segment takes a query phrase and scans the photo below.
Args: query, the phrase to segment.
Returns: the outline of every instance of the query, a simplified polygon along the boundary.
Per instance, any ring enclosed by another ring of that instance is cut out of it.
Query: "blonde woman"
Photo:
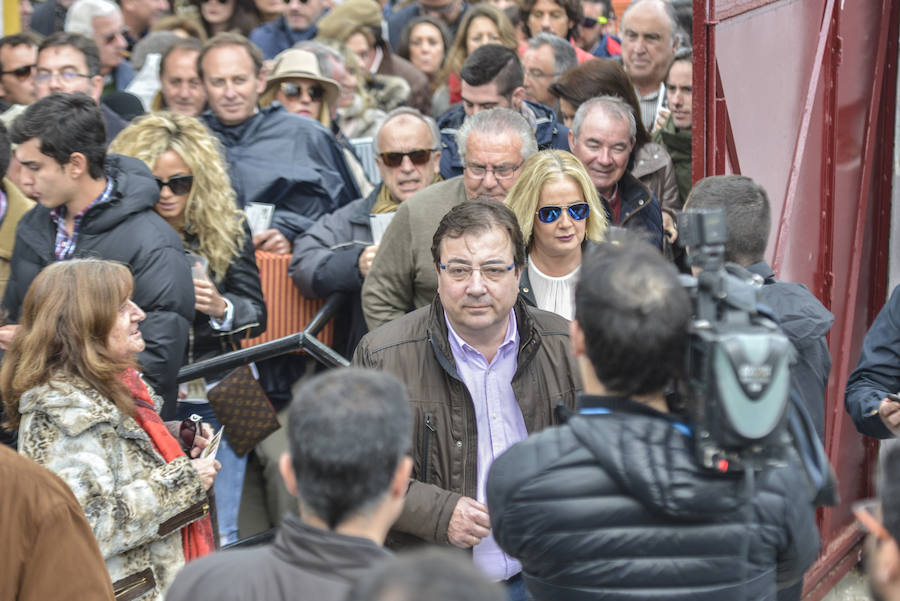
[[[569,152],[558,150],[546,150],[531,156],[523,165],[521,175],[509,192],[506,203],[515,213],[525,241],[528,255],[527,268],[523,270],[520,282],[520,293],[529,304],[551,311],[571,320],[574,314],[573,293],[586,244],[605,240],[608,224],[605,212],[600,204],[596,190],[581,162]]]
[[[160,188],[160,200],[154,208],[182,237],[192,263],[196,313],[184,363],[207,359],[236,348],[239,338],[255,336],[264,331],[267,317],[250,233],[242,214],[236,207],[234,194],[218,142],[197,119],[170,112],[158,112],[142,117],[119,134],[110,147],[111,152],[135,157],[147,164],[153,173]],[[237,540],[237,516],[247,457],[238,458],[227,444],[227,433],[217,455],[223,466],[216,487],[220,539],[226,544]],[[213,382],[194,381],[183,387],[180,394],[178,415],[181,420],[194,412],[218,430],[219,425],[205,398],[206,385]]]

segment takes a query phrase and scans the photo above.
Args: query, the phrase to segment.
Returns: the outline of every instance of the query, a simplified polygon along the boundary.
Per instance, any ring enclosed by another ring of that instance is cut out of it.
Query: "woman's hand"
[[[191,463],[200,477],[204,490],[208,490],[213,484],[221,465],[217,460],[211,457],[192,459]]]
[[[195,458],[199,457],[203,450],[208,446],[210,441],[214,435],[212,427],[205,423],[201,423],[201,432],[194,439],[194,445],[190,451],[190,457]]]
[[[210,316],[218,320],[223,319],[227,310],[227,304],[213,283],[207,278],[193,278],[195,297],[195,310]]]

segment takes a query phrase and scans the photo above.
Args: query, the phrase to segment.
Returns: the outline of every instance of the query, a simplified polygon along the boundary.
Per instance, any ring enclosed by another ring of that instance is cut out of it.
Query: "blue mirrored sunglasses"
[[[569,205],[564,207],[558,206],[546,206],[537,210],[536,213],[540,221],[544,223],[552,223],[559,219],[562,214],[563,209],[567,210],[568,214],[573,220],[580,221],[586,219],[590,210],[589,204],[584,202]]]

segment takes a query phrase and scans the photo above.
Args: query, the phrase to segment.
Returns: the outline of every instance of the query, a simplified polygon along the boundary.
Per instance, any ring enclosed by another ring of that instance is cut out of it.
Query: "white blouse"
[[[538,308],[556,313],[571,321],[574,317],[574,289],[577,282],[577,276],[580,270],[580,265],[567,275],[556,277],[549,276],[542,273],[530,259],[527,266],[530,283],[537,303]]]

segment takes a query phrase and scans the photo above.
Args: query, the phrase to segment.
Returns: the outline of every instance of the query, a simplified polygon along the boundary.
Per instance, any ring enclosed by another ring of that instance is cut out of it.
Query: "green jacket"
[[[676,181],[680,196],[682,207],[692,187],[691,160],[691,129],[676,129],[671,114],[663,127],[653,132],[652,137],[653,141],[665,147],[674,163]]]

